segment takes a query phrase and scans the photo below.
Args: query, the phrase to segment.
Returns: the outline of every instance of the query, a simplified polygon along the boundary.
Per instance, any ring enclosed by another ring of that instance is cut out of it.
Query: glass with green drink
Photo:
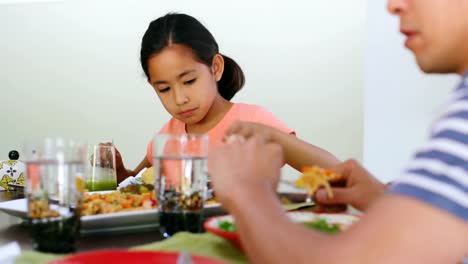
[[[116,190],[117,186],[115,146],[112,144],[101,144],[97,145],[92,145],[89,149],[91,153],[89,156],[89,160],[86,178],[86,189],[89,191],[95,191]]]

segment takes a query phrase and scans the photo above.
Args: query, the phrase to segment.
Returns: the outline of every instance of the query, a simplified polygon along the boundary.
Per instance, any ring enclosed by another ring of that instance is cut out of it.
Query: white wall
[[[366,51],[366,64],[364,102],[364,164],[378,177],[384,181],[392,180],[400,174],[406,163],[417,147],[421,146],[427,138],[430,124],[445,100],[458,81],[458,76],[448,76],[425,75],[418,68],[413,56],[404,46],[404,37],[399,34],[399,20],[386,12],[386,0],[368,0],[368,43]]]
[[[139,64],[139,49],[141,38],[150,21],[170,11],[186,12],[198,18],[212,31],[220,46],[221,52],[234,58],[244,69],[248,84],[233,101],[263,105],[297,131],[299,136],[331,151],[341,158],[362,157],[362,89],[364,82],[364,57],[366,4],[364,0],[292,1],[253,1],[243,0],[218,2],[214,0],[196,1],[153,1],[77,0],[45,3],[11,4],[0,5],[0,85],[1,97],[0,110],[3,114],[0,135],[0,159],[4,159],[10,149],[19,149],[24,140],[32,137],[54,135],[82,138],[92,142],[113,139],[129,167],[134,167],[144,156],[147,142],[169,118],[152,89],[146,82]]]

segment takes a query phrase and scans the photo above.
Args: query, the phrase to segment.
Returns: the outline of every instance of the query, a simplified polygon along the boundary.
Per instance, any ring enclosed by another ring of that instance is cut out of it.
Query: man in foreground
[[[246,142],[229,144],[214,150],[210,153],[210,171],[217,197],[235,217],[243,246],[250,260],[256,263],[459,263],[468,253],[468,73],[468,0],[388,0],[388,10],[400,18],[400,30],[407,38],[405,45],[414,53],[419,67],[426,73],[458,73],[464,77],[444,111],[431,129],[430,138],[422,150],[415,154],[404,174],[394,182],[388,190],[355,161],[347,161],[332,169],[348,180],[347,188],[335,189],[336,200],[328,200],[319,192],[316,198],[323,203],[347,202],[365,211],[365,216],[348,230],[336,235],[328,235],[307,229],[290,221],[276,197],[275,192],[283,162],[283,153],[289,144],[279,144],[261,132],[265,128],[253,127],[248,123],[237,123],[227,133],[243,135],[248,138]],[[286,149],[289,153],[295,149]]]

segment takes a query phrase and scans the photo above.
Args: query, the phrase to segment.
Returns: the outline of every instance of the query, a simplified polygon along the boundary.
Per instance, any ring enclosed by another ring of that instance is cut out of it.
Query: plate
[[[318,219],[324,219],[329,224],[338,224],[343,231],[351,226],[351,225],[359,220],[359,216],[353,214],[341,213],[325,213],[303,212],[288,212],[287,215],[293,222],[300,223],[314,221]],[[205,221],[204,226],[205,230],[212,233],[222,237],[228,240],[235,246],[240,249],[242,249],[239,236],[236,232],[230,232],[219,228],[220,223],[228,221],[226,222],[234,223],[234,219],[232,215],[226,215],[222,216],[218,216],[210,218]]]
[[[89,234],[96,232],[100,233],[104,232],[122,231],[129,228],[147,228],[156,227],[157,225],[158,209],[150,209],[149,210],[127,211],[108,214],[103,214],[84,216],[81,217],[81,229],[82,233]],[[27,198],[0,202],[0,210],[8,214],[25,219],[27,218]],[[217,212],[220,208],[220,203],[213,203],[211,204],[207,204],[204,209],[208,213]]]
[[[169,264],[173,263],[176,264],[180,253],[170,252],[148,251],[138,251],[116,250],[109,250],[105,251],[94,251],[77,254],[50,262],[50,264],[74,264],[78,263],[85,264],[98,264],[105,263],[122,264],[127,263],[156,264],[160,263]],[[192,263],[201,264],[222,264],[223,262],[210,258],[195,255],[191,255]]]
[[[131,225],[144,225],[152,223],[156,223],[158,209],[150,209],[150,210],[128,211],[120,212],[109,214],[104,214],[85,216],[81,216],[81,225],[82,229],[95,229]],[[12,215],[25,219],[27,218],[27,200],[24,198],[0,203],[0,210]]]

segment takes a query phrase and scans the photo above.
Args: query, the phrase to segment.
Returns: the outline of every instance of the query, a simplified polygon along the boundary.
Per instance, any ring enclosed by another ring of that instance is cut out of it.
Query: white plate
[[[157,209],[151,209],[149,210],[145,210],[127,211],[108,214],[104,214],[85,216],[81,216],[82,229],[86,230],[101,229],[114,229],[118,227],[139,226],[157,225]],[[4,202],[0,202],[0,210],[8,214],[25,219],[27,218],[27,202],[25,198],[23,199],[18,199]],[[209,204],[204,207],[207,209],[212,209],[219,208],[221,204]]]
[[[329,224],[336,224],[341,225],[342,229],[346,229],[359,220],[359,216],[353,214],[343,213],[325,213],[303,212],[288,212],[287,215],[293,222],[298,223],[309,222],[314,221],[318,219],[324,219]],[[222,216],[219,216],[208,219],[206,225],[212,229],[219,229],[219,224],[223,222],[229,222],[234,223],[234,219],[232,215],[226,215]]]
[[[0,210],[3,211],[8,214],[22,218],[26,218],[27,216],[27,206],[26,199],[15,199],[17,200],[13,200],[2,202],[0,204]]]
[[[314,221],[319,219],[323,219],[329,224],[337,224],[340,226],[340,230],[344,230],[350,227],[351,225],[359,220],[358,216],[350,214],[332,214],[324,213],[302,212],[288,212],[287,214],[291,221],[296,223],[300,223]],[[232,215],[225,215],[223,216],[217,216],[209,218],[205,221],[204,226],[205,230],[223,238],[230,241],[233,245],[242,250],[242,247],[239,235],[237,232],[231,232],[223,230],[219,227],[222,222],[226,222],[235,223],[234,219]]]

